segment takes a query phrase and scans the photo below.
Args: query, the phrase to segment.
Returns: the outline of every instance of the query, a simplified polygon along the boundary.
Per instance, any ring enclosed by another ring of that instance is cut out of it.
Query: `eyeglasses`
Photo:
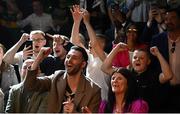
[[[171,53],[174,53],[175,52],[176,42],[173,42],[171,46]]]
[[[38,38],[36,39],[32,39],[33,42],[40,42],[46,39],[42,38]]]
[[[128,29],[127,32],[137,32],[139,30],[135,29]]]

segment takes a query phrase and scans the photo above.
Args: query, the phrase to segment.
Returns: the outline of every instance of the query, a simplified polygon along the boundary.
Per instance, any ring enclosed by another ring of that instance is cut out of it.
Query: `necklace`
[[[179,41],[180,37],[179,35],[175,41],[170,38],[170,35],[168,35],[168,38],[171,44],[171,48],[170,49],[171,53],[174,53],[176,48],[176,43]]]

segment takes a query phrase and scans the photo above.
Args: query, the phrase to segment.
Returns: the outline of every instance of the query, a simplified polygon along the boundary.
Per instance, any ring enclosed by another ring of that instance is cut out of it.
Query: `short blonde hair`
[[[30,36],[34,34],[42,34],[43,37],[45,37],[45,33],[43,31],[39,30],[34,30],[30,32]]]

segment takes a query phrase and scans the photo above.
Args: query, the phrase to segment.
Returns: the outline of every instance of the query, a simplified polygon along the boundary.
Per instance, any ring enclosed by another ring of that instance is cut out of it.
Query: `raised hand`
[[[120,48],[119,49],[119,51],[129,50],[128,49],[128,45],[122,42],[118,43],[116,47]]]
[[[163,19],[162,20],[162,15],[159,13],[157,13],[156,17],[155,15],[155,19],[158,23],[162,23]]]
[[[65,39],[62,37],[60,37],[62,36],[58,34],[52,35],[51,35],[47,33],[46,35],[50,38],[54,39],[53,40],[53,41],[58,42],[62,45],[65,43]]]
[[[88,11],[84,9],[83,10],[83,22],[85,23],[89,23],[90,21],[90,15]]]
[[[41,61],[49,55],[52,51],[50,47],[42,47],[39,53],[38,54],[38,55],[36,59],[39,59],[37,60]]]
[[[150,22],[155,18],[156,14],[156,10],[155,10],[151,8],[150,7],[149,14],[148,13],[149,17],[148,19]]]
[[[62,36],[61,38],[61,35],[56,34],[54,35],[53,35],[55,43],[56,42],[59,42],[62,46],[65,42],[65,40]]]
[[[23,33],[19,41],[23,43],[27,41],[28,39],[29,41],[30,35],[26,33],[25,33]]]
[[[72,9],[69,10],[71,11],[73,18],[74,22],[79,22],[80,23],[82,19],[82,15],[83,13],[80,9],[79,5],[73,5]]]
[[[157,56],[158,56],[159,52],[160,53],[157,47],[155,46],[154,46],[150,48],[150,51],[152,55]]]
[[[49,55],[52,51],[50,47],[42,47],[40,51],[35,59],[35,60],[32,65],[31,68],[31,70],[33,70],[37,69],[41,61]]]

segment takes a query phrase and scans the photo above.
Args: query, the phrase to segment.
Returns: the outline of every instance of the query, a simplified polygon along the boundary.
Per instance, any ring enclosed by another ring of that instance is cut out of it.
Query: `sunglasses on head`
[[[135,29],[128,29],[127,32],[137,32],[139,30]]]

